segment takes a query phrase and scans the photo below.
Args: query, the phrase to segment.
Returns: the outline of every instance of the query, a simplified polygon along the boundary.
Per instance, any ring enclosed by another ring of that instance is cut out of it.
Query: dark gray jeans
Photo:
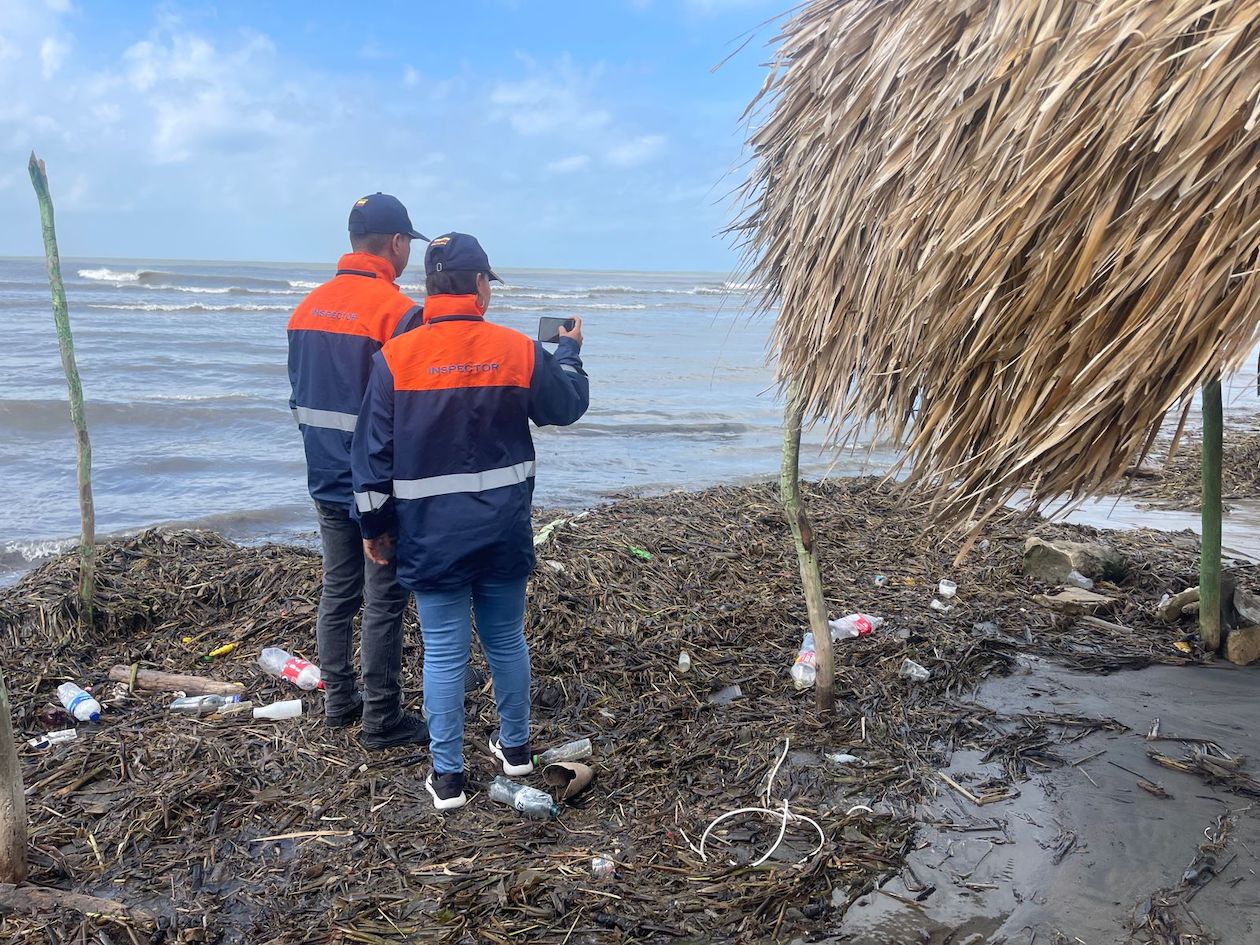
[[[364,690],[363,729],[373,732],[385,730],[398,723],[402,715],[400,675],[402,656],[402,623],[409,596],[397,582],[393,562],[382,568],[364,557],[360,528],[346,507],[316,502],[321,534],[323,561],[323,580],[316,629],[320,665],[325,688],[325,714],[340,715],[354,708],[356,676],[353,664],[353,620],[362,608],[360,655]]]

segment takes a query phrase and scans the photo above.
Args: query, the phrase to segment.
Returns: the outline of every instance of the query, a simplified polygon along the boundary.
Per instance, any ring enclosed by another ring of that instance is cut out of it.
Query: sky
[[[736,216],[735,191],[747,173],[745,107],[764,81],[774,35],[792,0],[464,0],[457,2],[134,2],[130,0],[0,0],[0,87],[10,89],[0,109],[0,255],[42,255],[39,216],[26,165],[32,149],[47,163],[62,256],[318,262],[345,252],[347,212],[356,197],[380,190],[400,197],[422,234],[461,230],[478,235],[496,266],[512,267],[730,271],[738,260],[735,246],[720,230]]]

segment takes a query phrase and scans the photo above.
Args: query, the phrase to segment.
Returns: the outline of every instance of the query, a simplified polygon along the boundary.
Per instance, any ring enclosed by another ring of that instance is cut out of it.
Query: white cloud
[[[69,43],[51,36],[43,40],[40,47],[40,55],[42,76],[46,80],[51,79],[60,69],[69,51]]]
[[[144,93],[139,103],[151,121],[152,159],[158,163],[181,163],[201,152],[237,153],[251,149],[263,140],[282,137],[294,125],[281,106],[286,89],[269,92],[265,89],[273,72],[274,45],[263,35],[249,35],[239,48],[223,51],[202,37],[182,34],[161,40],[146,40],[132,45],[124,54],[127,80],[136,91]]]
[[[566,174],[581,171],[588,167],[590,163],[590,155],[578,154],[550,162],[545,166],[547,171],[554,174]]]
[[[533,136],[562,132],[589,133],[605,127],[611,122],[610,112],[592,102],[587,91],[597,73],[582,73],[567,58],[561,60],[555,68],[544,70],[528,59],[524,59],[533,74],[519,81],[497,83],[489,95],[493,117],[508,121],[519,134]]]
[[[605,154],[605,160],[614,166],[627,168],[641,165],[650,161],[663,151],[666,143],[666,138],[658,133],[639,136],[611,146]]]
[[[411,66],[406,66],[403,73],[403,83],[405,87],[412,88],[416,87],[421,83],[422,79],[421,75],[418,70]]]
[[[70,0],[46,0],[46,6],[55,13],[65,13],[70,11],[72,7]]]

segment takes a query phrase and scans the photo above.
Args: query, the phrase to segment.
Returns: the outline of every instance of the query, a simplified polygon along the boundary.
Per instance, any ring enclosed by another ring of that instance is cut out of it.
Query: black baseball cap
[[[429,243],[425,256],[425,270],[427,275],[442,271],[486,272],[491,280],[503,282],[491,269],[487,255],[476,238],[470,235],[456,232],[451,232],[438,237]]]
[[[378,193],[363,197],[356,201],[349,215],[349,232],[356,235],[371,234],[402,234],[413,238],[427,241],[427,238],[414,229],[404,206],[395,196]]]

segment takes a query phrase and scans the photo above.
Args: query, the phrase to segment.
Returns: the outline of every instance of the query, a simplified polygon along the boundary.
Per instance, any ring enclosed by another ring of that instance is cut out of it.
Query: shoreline
[[[1042,659],[1086,677],[1160,663],[1194,702],[1194,627],[1155,620],[1152,605],[1194,573],[1196,556],[1185,536],[1095,530],[1008,512],[985,529],[988,546],[952,568],[956,539],[923,531],[913,492],[868,480],[807,486],[831,613],[859,610],[888,618],[876,634],[837,645],[837,715],[823,720],[787,677],[805,620],[791,539],[773,486],[722,487],[604,505],[551,529],[529,592],[536,743],[543,747],[586,734],[595,742],[596,786],[555,823],[524,822],[478,793],[469,807],[445,819],[422,803],[426,753],[367,754],[349,738],[321,727],[318,697],[303,696],[307,714],[289,723],[259,726],[171,717],[162,698],[101,681],[107,666],[120,663],[241,680],[259,702],[294,694],[251,668],[259,647],[280,644],[311,655],[319,556],[311,550],[273,546],[242,548],[207,533],[151,533],[108,548],[100,566],[111,613],[107,626],[66,640],[76,590],[73,560],[62,559],[0,594],[0,616],[16,644],[7,664],[17,730],[31,732],[57,678],[98,684],[107,720],[67,745],[21,751],[36,845],[31,881],[167,910],[183,922],[206,923],[223,942],[296,943],[296,933],[393,937],[395,928],[455,939],[467,931],[530,935],[540,942],[597,942],[617,928],[631,938],[726,941],[840,934],[869,907],[857,904],[900,875],[929,829],[944,770],[974,791],[1032,792],[1031,780],[1089,754],[1065,751],[1084,733],[1120,734],[1104,708],[989,704],[979,695],[987,681],[1016,680]],[[1095,625],[1058,612],[1037,599],[1053,589],[1022,574],[1022,541],[1027,534],[1112,541],[1132,563],[1124,583],[1099,585],[1114,601]],[[778,822],[740,819],[714,832],[707,861],[695,847],[713,817],[763,800],[768,777],[793,811],[819,821],[826,843],[815,857],[810,831],[791,828],[764,870],[746,866],[774,842]],[[495,718],[488,690],[470,697],[466,753],[473,790],[480,792],[493,769],[476,741]],[[411,623],[403,685],[414,703],[421,657]],[[950,613],[928,608],[939,577],[960,585]],[[613,858],[617,874],[603,885],[588,874],[592,856]],[[915,684],[898,676],[905,657],[930,669],[930,680]],[[202,652],[230,639],[241,646],[227,661],[202,662]],[[999,766],[988,773],[959,766],[985,754]],[[1009,801],[981,808],[975,816],[1003,816]],[[860,760],[838,768],[825,757],[839,752]],[[692,654],[690,672],[676,671],[681,648]],[[1149,762],[1147,777],[1172,784],[1168,774]],[[786,737],[791,745],[780,771],[772,771]],[[1237,671],[1255,687],[1260,670]],[[1238,571],[1254,585],[1260,567]],[[1227,751],[1245,747],[1231,732]],[[620,897],[615,914],[602,894]]]

